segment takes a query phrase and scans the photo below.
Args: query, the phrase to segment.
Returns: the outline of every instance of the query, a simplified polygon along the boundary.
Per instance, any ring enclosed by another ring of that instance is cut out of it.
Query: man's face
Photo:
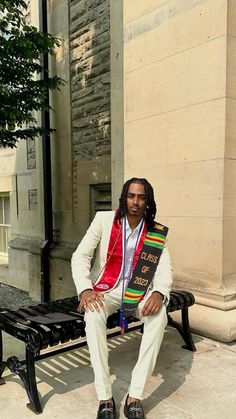
[[[127,197],[127,215],[133,216],[137,216],[141,218],[144,214],[146,207],[146,197],[144,187],[142,184],[136,183],[131,183],[128,190]]]

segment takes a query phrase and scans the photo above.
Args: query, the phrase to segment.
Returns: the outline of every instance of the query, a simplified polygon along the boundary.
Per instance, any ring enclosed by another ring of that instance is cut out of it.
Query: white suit
[[[157,291],[164,295],[167,304],[172,281],[172,270],[167,246],[165,245],[151,285],[144,299],[140,302],[136,311],[136,315],[144,322],[144,331],[140,348],[138,360],[132,374],[131,383],[129,393],[130,397],[141,399],[143,393],[144,387],[154,368],[167,323],[167,318],[165,305],[163,305],[156,315],[142,317],[141,312],[143,305],[152,292]],[[87,289],[92,289],[92,283],[95,282],[105,264],[112,225],[115,212],[98,212],[81,242],[72,256],[72,273],[78,294]],[[91,361],[95,375],[95,385],[99,400],[106,400],[112,397],[111,384],[108,363],[108,351],[106,337],[106,321],[108,316],[117,310],[120,306],[122,294],[122,280],[114,289],[105,293],[104,307],[99,311],[90,311],[85,313],[86,329],[87,340],[91,357]],[[91,262],[96,248],[96,257],[94,265],[91,270]]]

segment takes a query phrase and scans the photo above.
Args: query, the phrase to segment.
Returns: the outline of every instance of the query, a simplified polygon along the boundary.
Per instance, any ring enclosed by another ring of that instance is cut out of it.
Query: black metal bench
[[[4,384],[2,377],[5,368],[7,367],[21,378],[25,387],[29,400],[28,407],[37,414],[42,413],[42,408],[39,397],[36,383],[35,368],[35,361],[82,346],[86,345],[85,332],[85,323],[83,318],[83,314],[79,314],[76,309],[78,302],[77,297],[72,297],[15,310],[8,310],[0,309],[0,384]],[[183,347],[192,351],[196,350],[191,334],[188,317],[188,307],[194,304],[194,297],[190,292],[182,291],[171,291],[170,301],[167,308],[168,318],[168,325],[176,328],[182,337],[185,343]],[[25,360],[20,360],[14,355],[4,361],[3,356],[3,346],[2,331],[3,331],[25,343]],[[119,331],[110,330],[118,327],[118,321],[119,317],[118,312],[110,316],[107,323],[108,330],[107,337],[113,337],[121,333]],[[39,320],[38,316],[46,316],[51,314],[53,316],[72,315],[73,317],[65,321],[55,321],[46,325],[38,322]],[[135,318],[129,318],[128,332],[141,328],[142,324]],[[182,319],[182,324],[179,324],[172,319],[169,313],[176,311],[181,309]],[[49,347],[56,347],[58,348],[45,353],[40,352]],[[69,345],[63,345],[69,341]],[[36,322],[31,317],[35,317]]]

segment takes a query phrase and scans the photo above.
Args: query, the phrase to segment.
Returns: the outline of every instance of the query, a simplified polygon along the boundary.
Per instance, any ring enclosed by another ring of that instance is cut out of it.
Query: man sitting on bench
[[[98,212],[83,239],[72,256],[72,273],[80,301],[79,310],[85,310],[86,334],[93,368],[95,376],[95,385],[99,401],[97,419],[114,419],[116,415],[115,402],[112,396],[112,389],[109,371],[106,332],[107,317],[120,308],[120,326],[123,333],[127,324],[127,317],[131,315],[140,318],[144,324],[144,329],[137,362],[132,373],[129,391],[125,402],[124,411],[125,416],[130,419],[144,419],[144,413],[141,401],[145,385],[153,372],[167,322],[166,307],[172,282],[172,269],[166,243],[168,228],[154,221],[156,213],[156,204],[154,199],[153,188],[147,180],[142,178],[132,178],[125,183],[122,190],[118,211]],[[92,268],[91,262],[96,248],[96,258]]]

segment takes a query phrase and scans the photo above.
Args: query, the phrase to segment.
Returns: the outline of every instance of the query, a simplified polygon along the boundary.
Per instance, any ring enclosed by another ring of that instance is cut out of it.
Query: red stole
[[[122,273],[123,263],[123,237],[122,224],[123,220],[115,220],[115,216],[113,222],[111,231],[107,254],[106,262],[102,272],[99,276],[97,280],[93,285],[93,289],[96,291],[102,291],[104,292],[112,290],[114,288],[121,277]],[[143,245],[147,230],[146,223],[141,232],[138,243],[136,247],[134,256],[133,261],[132,270],[134,269],[137,263],[139,255]]]

